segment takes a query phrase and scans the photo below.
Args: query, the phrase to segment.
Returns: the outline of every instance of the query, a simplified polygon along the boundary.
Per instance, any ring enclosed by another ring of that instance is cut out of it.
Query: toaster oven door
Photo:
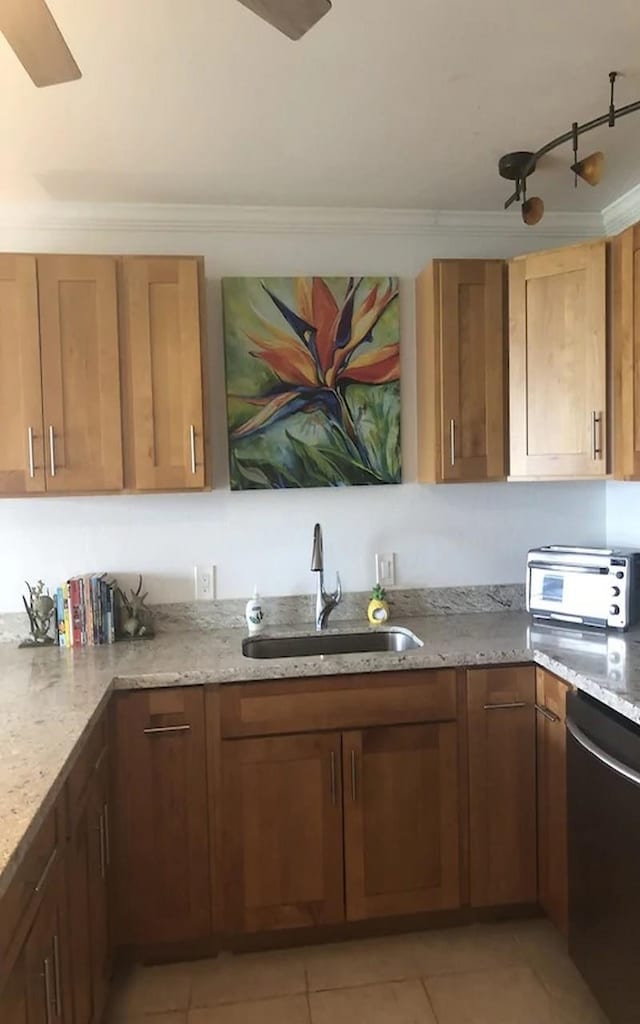
[[[606,626],[608,621],[609,599],[608,566],[583,566],[576,564],[550,564],[542,562],[531,562],[528,568],[528,608],[534,615],[569,622]]]

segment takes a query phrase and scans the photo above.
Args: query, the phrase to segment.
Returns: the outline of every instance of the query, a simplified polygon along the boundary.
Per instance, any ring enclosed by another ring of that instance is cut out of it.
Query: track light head
[[[591,186],[599,184],[602,178],[604,166],[604,154],[600,151],[596,151],[583,159],[571,165],[571,170]]]
[[[528,226],[533,226],[539,223],[542,219],[544,215],[544,201],[539,197],[535,196],[527,199],[522,203],[521,212],[523,222]]]

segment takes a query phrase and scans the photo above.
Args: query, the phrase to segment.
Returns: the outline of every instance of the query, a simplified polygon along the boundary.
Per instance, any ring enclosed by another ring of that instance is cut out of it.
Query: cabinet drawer
[[[63,854],[63,848],[61,836],[61,816],[59,807],[55,806],[49,813],[29,847],[5,895],[0,902],[0,971],[4,971],[6,959],[14,942],[23,937],[28,925],[27,918],[32,919],[31,909],[35,910],[45,889],[46,883]]]
[[[456,718],[456,680],[455,669],[414,672],[395,672],[337,677],[314,677],[297,680],[230,685],[221,688],[222,733],[225,738],[348,728],[403,723],[452,720]]]
[[[106,716],[103,715],[89,736],[70,773],[67,784],[67,803],[69,819],[69,828],[72,832],[77,819],[82,810],[82,805],[91,779],[97,768],[105,756],[107,743],[106,724]]]

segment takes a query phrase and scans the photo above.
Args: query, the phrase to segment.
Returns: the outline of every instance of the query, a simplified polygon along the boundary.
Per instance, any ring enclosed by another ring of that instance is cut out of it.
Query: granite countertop
[[[151,640],[71,651],[55,648],[21,651],[7,644],[0,645],[0,720],[3,726],[3,742],[0,748],[0,898],[4,892],[30,840],[59,790],[81,742],[105,706],[111,690],[166,686],[223,683],[282,678],[535,661],[640,725],[640,628],[621,636],[534,628],[528,615],[516,611],[426,616],[399,621],[425,641],[422,648],[402,653],[353,654],[265,660],[249,660],[240,653],[244,630],[234,628],[164,633]],[[310,632],[299,626],[288,629],[279,627],[277,634]],[[361,622],[339,627],[362,630]]]

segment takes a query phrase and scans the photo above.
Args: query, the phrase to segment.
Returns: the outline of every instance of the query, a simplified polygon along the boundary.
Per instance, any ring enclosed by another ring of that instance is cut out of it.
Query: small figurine
[[[389,605],[387,599],[386,591],[380,584],[376,583],[372,589],[367,614],[370,624],[374,626],[380,625],[388,621],[390,613]]]
[[[130,589],[130,597],[126,597],[121,588],[116,587],[120,602],[120,635],[125,638],[134,639],[154,636],[151,611],[144,604],[148,595],[145,591],[141,596],[142,584],[142,575],[139,575],[139,582],[136,590]]]
[[[47,646],[55,644],[55,639],[49,632],[55,609],[55,604],[54,600],[45,589],[43,580],[38,580],[33,587],[25,580],[29,593],[29,602],[23,594],[23,600],[30,624],[31,637],[21,642],[20,647]]]

